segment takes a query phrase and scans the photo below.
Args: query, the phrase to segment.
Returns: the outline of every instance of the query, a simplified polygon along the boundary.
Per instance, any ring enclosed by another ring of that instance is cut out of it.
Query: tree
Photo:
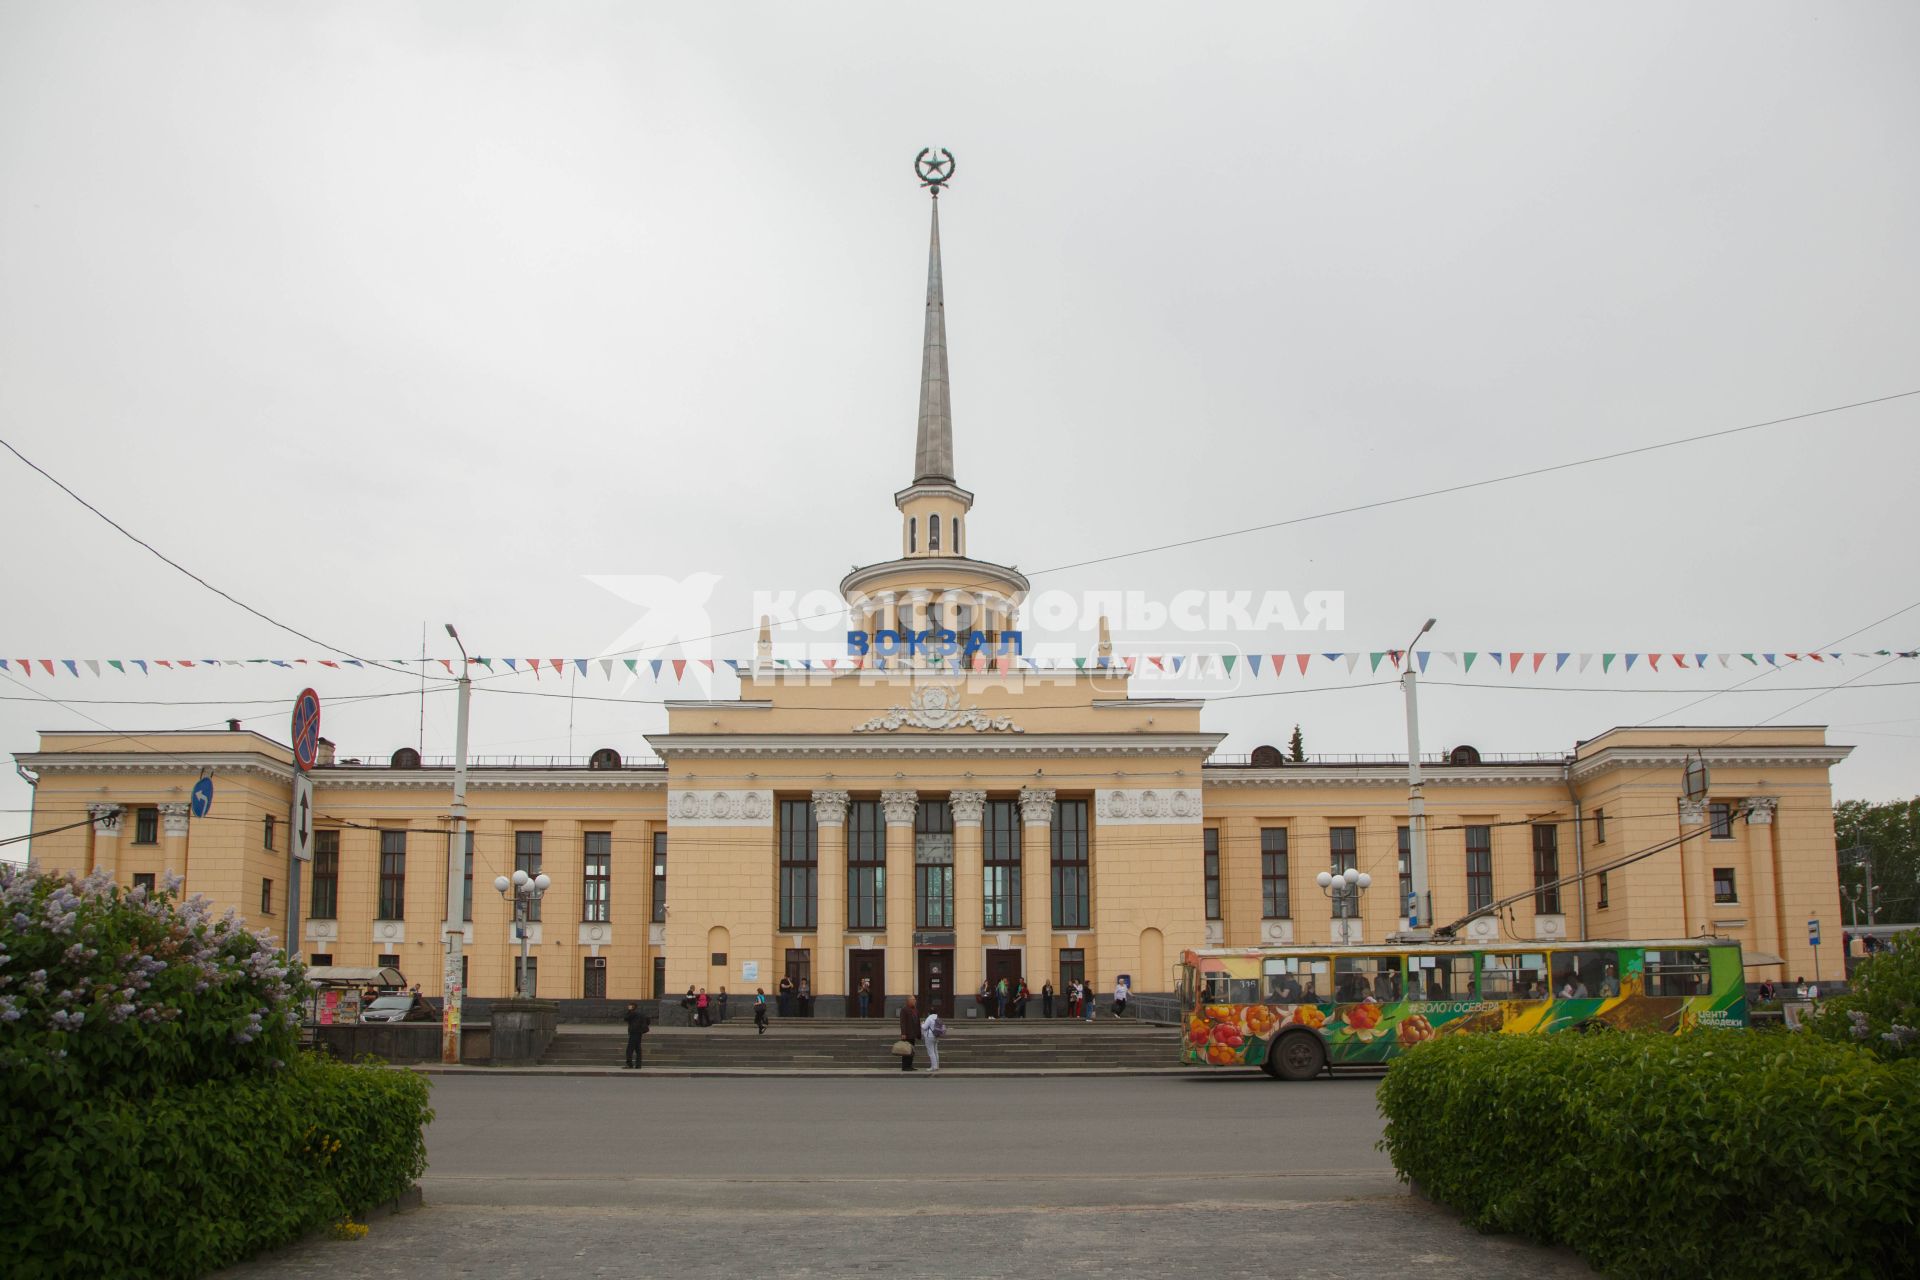
[[[1300,725],[1296,724],[1293,729],[1289,746],[1290,757],[1293,762],[1300,763],[1305,762],[1304,739]]]
[[[1862,888],[1859,898],[1860,923],[1868,923],[1864,888],[1869,862],[1873,873],[1874,923],[1902,923],[1920,920],[1920,797],[1876,804],[1858,800],[1842,801],[1834,810],[1835,837],[1846,920],[1852,921],[1854,889]]]

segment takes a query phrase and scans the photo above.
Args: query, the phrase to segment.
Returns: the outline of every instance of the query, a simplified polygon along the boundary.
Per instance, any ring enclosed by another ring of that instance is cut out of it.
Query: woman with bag
[[[935,1010],[929,1013],[920,1025],[930,1064],[929,1073],[937,1073],[939,1069],[939,1039],[947,1033],[947,1028]]]
[[[900,1057],[902,1072],[913,1071],[913,1044],[922,1035],[915,999],[909,995],[900,1013],[900,1038],[893,1047],[893,1052]]]

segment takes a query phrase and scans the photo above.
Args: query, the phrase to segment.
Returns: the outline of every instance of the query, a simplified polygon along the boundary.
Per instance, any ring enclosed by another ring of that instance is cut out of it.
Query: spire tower
[[[954,166],[950,152],[928,148],[916,159],[916,170],[932,196],[932,209],[920,400],[916,448],[914,482],[954,482],[951,406],[937,199],[952,175]]]

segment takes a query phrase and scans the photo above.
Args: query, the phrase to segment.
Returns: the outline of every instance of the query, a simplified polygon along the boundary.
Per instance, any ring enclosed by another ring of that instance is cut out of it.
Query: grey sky
[[[1920,15],[1910,4],[1555,6],[826,6],[10,4],[0,8],[0,418],[7,439],[146,538],[262,610],[375,657],[418,651],[421,623],[455,619],[477,653],[593,656],[635,622],[635,608],[584,575],[718,573],[714,625],[746,626],[752,591],[831,588],[848,566],[893,554],[892,492],[911,479],[927,211],[908,164],[922,145],[950,146],[960,163],[942,218],[959,481],[978,493],[968,550],[1032,569],[1920,387],[1920,182],[1911,163]],[[1271,635],[1255,651],[1393,648],[1432,613],[1435,649],[1719,650],[1811,648],[1916,601],[1911,499],[1920,399],[1494,488],[1035,579],[1035,588],[1344,590],[1344,635]],[[153,561],[8,457],[0,456],[5,657],[315,655]],[[1657,694],[1556,692],[1545,678],[1423,696],[1427,743],[1546,751],[1671,710],[1734,677],[1718,672],[1610,681]],[[1920,686],[1837,692],[1789,714],[1860,748],[1833,776],[1840,796],[1909,795],[1920,759]],[[1302,728],[1313,751],[1395,751],[1404,745],[1398,694],[1390,687],[1222,702],[1208,713],[1238,751]],[[476,701],[476,752],[565,753],[605,745],[640,751],[659,708],[497,696]],[[61,698],[290,699],[297,676],[222,674],[30,682]],[[417,704],[397,697],[330,710],[327,734],[361,755],[415,741]],[[31,749],[36,730],[90,723],[47,703],[0,701],[0,748]],[[120,730],[218,723],[219,706],[85,708]],[[1735,725],[1783,712],[1805,693],[1727,694],[1681,717]],[[1920,609],[1841,647],[1920,645]],[[29,791],[0,781],[0,834],[25,830]],[[404,686],[386,675],[322,679],[328,699]],[[451,699],[428,700],[428,750],[450,750]],[[1859,673],[1854,664],[1762,680],[1799,688]],[[253,725],[284,736],[286,708],[234,708]],[[1862,683],[1920,679],[1920,664],[1898,663]]]

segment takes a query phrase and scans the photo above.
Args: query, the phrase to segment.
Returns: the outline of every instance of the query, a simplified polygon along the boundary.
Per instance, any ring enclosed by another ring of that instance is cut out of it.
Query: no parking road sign
[[[317,756],[320,720],[320,703],[315,691],[308,687],[302,691],[296,700],[292,720],[292,746],[297,765],[302,771],[313,769]]]

